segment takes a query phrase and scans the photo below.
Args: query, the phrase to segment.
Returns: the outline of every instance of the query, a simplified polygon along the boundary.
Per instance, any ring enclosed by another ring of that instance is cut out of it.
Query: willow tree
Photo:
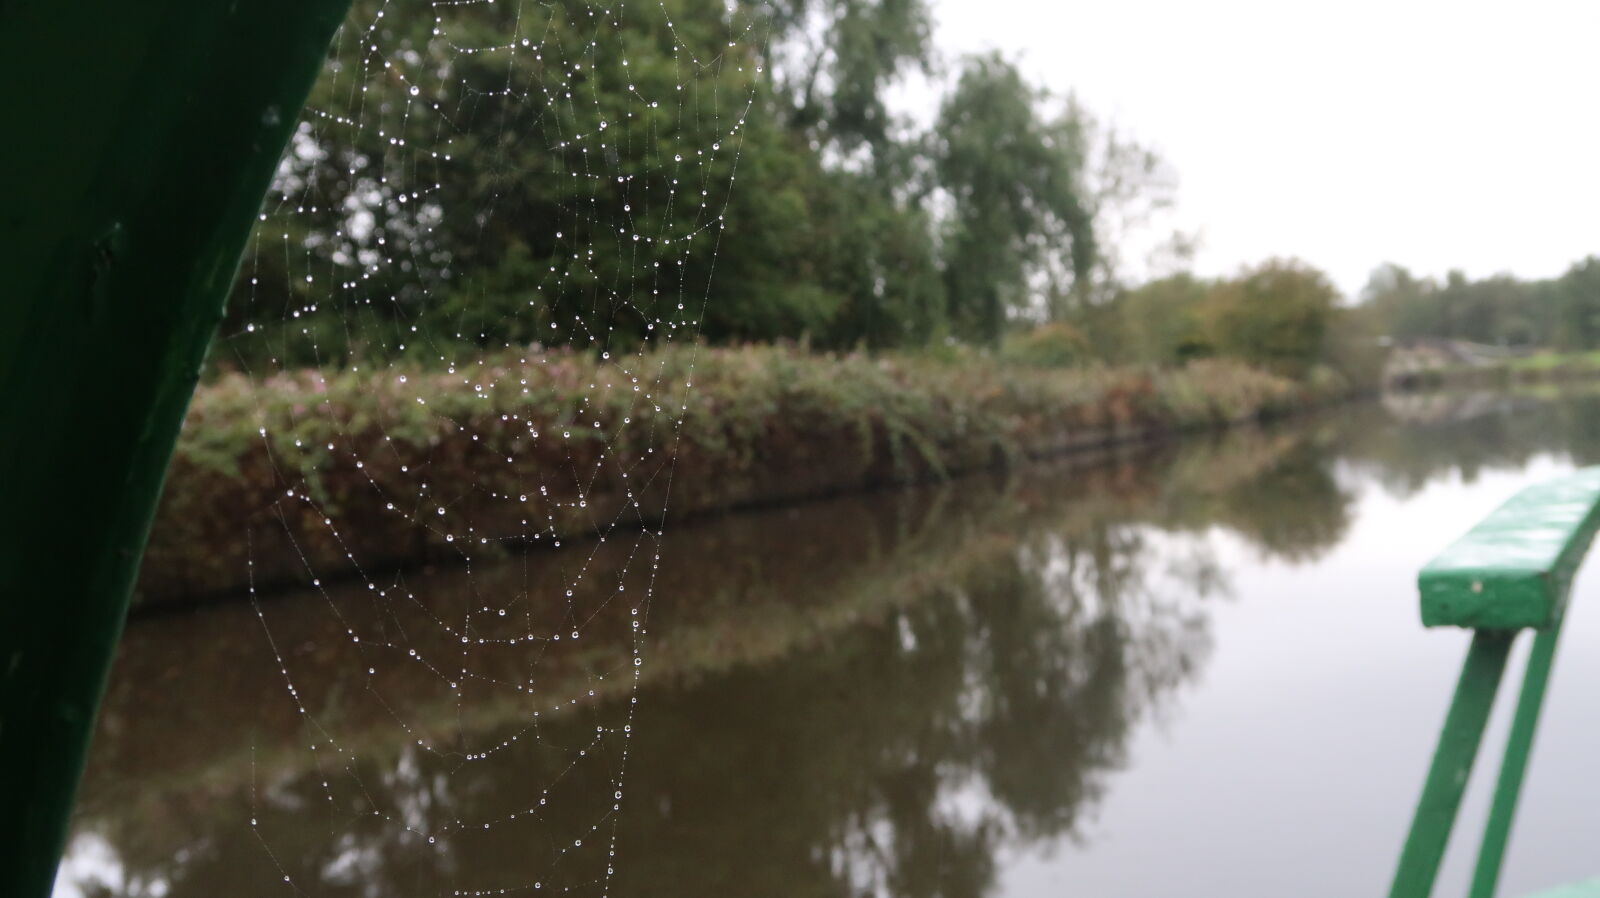
[[[987,343],[998,339],[1010,312],[1023,312],[1029,307],[1032,281],[1055,275],[1058,269],[1049,263],[1066,258],[1066,277],[1086,285],[1097,260],[1093,217],[1084,186],[1084,152],[1077,118],[1067,115],[1050,118],[1041,109],[1046,94],[1028,84],[1013,64],[994,53],[966,59],[955,88],[941,107],[934,135],[934,166],[939,187],[948,195],[950,206],[944,234],[944,271],[951,323],[958,334]]]
[[[932,45],[932,15],[925,0],[765,0],[757,7],[766,14],[771,39],[767,55],[773,71],[774,92],[785,108],[788,124],[811,141],[846,155],[866,149],[878,160],[886,162],[893,152],[895,122],[886,99],[887,88],[910,69],[931,70],[935,57]]]

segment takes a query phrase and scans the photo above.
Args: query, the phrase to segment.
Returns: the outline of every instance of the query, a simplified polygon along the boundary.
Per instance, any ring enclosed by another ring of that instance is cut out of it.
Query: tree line
[[[1458,271],[1450,271],[1442,280],[1415,275],[1403,267],[1389,262],[1375,269],[1359,298],[1378,330],[1401,340],[1423,337],[1440,337],[1513,347],[1544,347],[1576,352],[1600,348],[1600,258],[1590,256],[1573,264],[1559,277],[1527,280],[1503,273],[1475,280]]]
[[[1133,285],[1120,254],[1127,235],[1172,203],[1176,176],[1160,156],[1096,118],[1074,97],[1049,94],[998,53],[942,60],[931,45],[932,17],[924,0],[666,0],[614,15],[572,0],[459,5],[447,19],[376,0],[357,0],[292,144],[227,310],[232,358],[317,365],[428,348],[428,356],[530,343],[617,350],[683,331],[720,343],[796,340],[821,349],[887,349],[964,344],[996,348],[1024,362],[1178,364],[1202,356],[1231,356],[1297,377],[1325,364],[1361,377],[1375,367],[1378,336],[1447,336],[1486,342],[1590,348],[1600,343],[1600,264],[1589,258],[1551,281],[1417,277],[1389,264],[1349,308],[1324,274],[1297,260],[1270,260],[1220,280],[1181,274]],[[937,109],[925,126],[892,112],[890,89],[916,72],[940,74]],[[1166,246],[1182,260],[1187,242],[1176,233]]]
[[[592,8],[576,2],[454,6],[446,34],[432,15],[400,15],[374,0],[359,0],[308,106],[314,113],[297,133],[229,307],[229,333],[278,328],[335,355],[394,350],[414,331],[485,347],[517,343],[628,345],[660,336],[653,326],[681,320],[711,342],[803,340],[822,348],[919,346],[938,339],[994,345],[1015,321],[1064,320],[1113,293],[1118,280],[1117,228],[1170,200],[1172,174],[1157,156],[1098,121],[1072,98],[1050,95],[997,53],[941,61],[931,45],[931,17],[924,0],[675,0],[637,7],[601,34]],[[889,88],[916,71],[949,73],[936,115],[924,127],[891,112]],[[538,35],[526,51],[514,45],[525,32]]]

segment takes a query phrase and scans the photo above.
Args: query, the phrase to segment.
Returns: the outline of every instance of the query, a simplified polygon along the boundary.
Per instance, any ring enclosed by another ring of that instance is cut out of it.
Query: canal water
[[[518,556],[478,570],[441,569],[397,575],[409,604],[377,604],[360,583],[145,616],[130,622],[101,719],[56,895],[221,896],[606,895],[625,896],[1355,896],[1385,891],[1468,637],[1420,628],[1412,578],[1428,557],[1521,487],[1600,460],[1600,397],[1437,396],[1354,406],[1284,424],[924,487],[673,524],[659,543],[659,567],[632,563],[638,543],[581,545]],[[1600,874],[1600,788],[1591,759],[1600,741],[1600,577],[1580,576],[1505,870],[1506,896]],[[559,644],[472,638],[445,623],[506,593],[545,595],[577,568],[654,596],[643,617],[599,604],[582,641]],[[1489,764],[1480,764],[1441,888],[1461,894],[1486,800]],[[429,661],[470,650],[470,684]],[[1483,757],[1494,762],[1510,705],[1505,691]],[[621,646],[640,647],[638,667],[612,665]],[[412,653],[369,664],[374,643]]]

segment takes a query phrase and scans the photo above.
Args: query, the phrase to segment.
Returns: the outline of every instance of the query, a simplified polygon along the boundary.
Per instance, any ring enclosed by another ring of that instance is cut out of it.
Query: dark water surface
[[[1600,459],[1600,398],[1435,398],[1346,409],[1298,422],[1104,459],[677,525],[664,538],[638,675],[612,663],[640,619],[599,606],[579,643],[473,643],[468,683],[407,657],[371,664],[351,649],[349,633],[437,658],[461,648],[447,622],[505,592],[544,596],[579,566],[596,582],[612,569],[631,586],[650,569],[627,561],[636,544],[578,546],[511,559],[490,568],[412,573],[406,587],[430,598],[402,608],[374,603],[358,585],[138,619],[129,626],[94,746],[58,895],[238,896],[583,895],[644,896],[1352,896],[1384,893],[1467,640],[1462,632],[1425,632],[1418,623],[1412,577],[1426,558],[1520,487]],[[1505,895],[1600,874],[1600,788],[1591,759],[1600,743],[1600,578],[1580,577],[1506,868]],[[1478,776],[1442,889],[1459,893],[1487,795]],[[1510,702],[1503,701],[1484,757],[1495,761]]]

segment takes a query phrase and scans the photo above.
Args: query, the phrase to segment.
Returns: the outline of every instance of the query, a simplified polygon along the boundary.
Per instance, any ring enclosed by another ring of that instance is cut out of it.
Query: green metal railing
[[[0,584],[0,823],[0,897],[43,898],[49,896],[96,712],[175,440],[241,254],[276,165],[350,0],[0,0],[0,80],[7,85],[7,138],[0,142]]]
[[[1469,898],[1489,898],[1495,891],[1552,666],[1573,576],[1600,525],[1600,468],[1589,468],[1565,478],[1523,490],[1430,563],[1418,575],[1423,623],[1428,626],[1458,626],[1475,631],[1390,891],[1391,898],[1428,898],[1433,888],[1514,640],[1522,630],[1533,630],[1533,641],[1473,874]]]

